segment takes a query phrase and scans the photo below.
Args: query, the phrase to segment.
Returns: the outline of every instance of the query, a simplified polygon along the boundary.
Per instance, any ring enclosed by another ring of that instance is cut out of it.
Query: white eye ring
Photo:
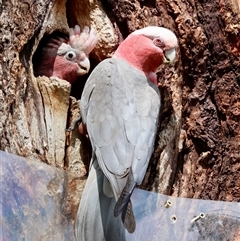
[[[66,59],[71,60],[75,59],[76,57],[76,53],[73,51],[68,51],[65,55]]]

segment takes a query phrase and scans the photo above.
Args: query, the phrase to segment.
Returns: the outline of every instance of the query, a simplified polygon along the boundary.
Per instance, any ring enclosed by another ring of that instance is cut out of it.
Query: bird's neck
[[[67,61],[60,56],[56,56],[55,60],[54,61],[53,74],[51,75],[55,76],[59,76],[58,77],[67,81],[70,83],[72,83],[77,80],[78,76],[77,72],[78,68],[78,67],[77,63],[74,63]]]
[[[155,72],[158,67],[162,64],[163,60],[163,55],[164,57],[162,50],[154,45],[151,39],[148,38],[141,35],[130,35],[129,37],[124,40],[118,48],[114,55],[115,58],[119,58],[123,59],[129,63],[131,65],[144,72],[151,81],[156,84],[157,82],[157,77]]]
[[[152,83],[156,84],[157,85],[158,84],[157,79],[157,74],[154,72],[148,72],[150,73],[145,73]]]
[[[79,66],[75,63],[70,63],[64,59],[60,56],[55,56],[57,57],[46,57],[43,63],[39,66],[38,67],[38,72],[48,77],[54,76],[65,80],[71,83],[73,83],[78,77],[77,73],[78,67]]]

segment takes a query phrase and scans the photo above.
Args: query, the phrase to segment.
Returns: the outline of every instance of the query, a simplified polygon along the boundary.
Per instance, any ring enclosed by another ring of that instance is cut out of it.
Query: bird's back
[[[137,69],[129,65],[126,61],[116,58],[111,58],[103,61],[97,66],[90,76],[85,86],[81,100],[81,109],[83,120],[86,123],[88,132],[95,152],[97,147],[100,150],[104,163],[99,163],[101,167],[104,164],[103,171],[107,168],[110,172],[120,176],[125,174],[127,168],[130,168],[133,164],[133,169],[137,172],[134,176],[137,183],[140,183],[145,173],[142,170],[141,163],[145,166],[151,155],[152,151],[152,144],[154,140],[158,117],[160,106],[160,95],[157,87],[149,81],[145,74]]]

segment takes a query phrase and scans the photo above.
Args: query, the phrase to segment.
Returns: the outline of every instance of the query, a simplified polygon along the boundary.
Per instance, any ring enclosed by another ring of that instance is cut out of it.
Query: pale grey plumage
[[[93,163],[92,165],[99,165],[98,173],[102,171],[104,175],[109,181],[116,200],[118,200],[114,212],[116,216],[123,212],[122,217],[125,227],[129,232],[133,232],[135,228],[135,223],[133,213],[131,207],[130,196],[136,184],[140,184],[143,179],[153,150],[158,118],[160,107],[160,98],[157,86],[150,82],[144,73],[128,64],[126,61],[116,58],[111,58],[103,61],[96,67],[90,76],[86,84],[82,94],[80,106],[83,122],[86,124],[93,151],[93,162],[98,162],[98,164]],[[82,219],[87,215],[97,215],[89,212],[89,207],[83,205],[93,202],[99,202],[97,193],[86,196],[86,191],[84,191],[83,198],[80,205],[78,219]],[[110,222],[115,223],[119,227],[119,217],[115,217],[112,209],[112,217],[110,212],[108,217],[108,221],[101,224],[103,226]],[[78,220],[82,230],[86,230],[88,223],[83,220]],[[99,191],[108,189],[103,186],[104,182],[98,182]],[[112,240],[106,238],[106,233],[105,236],[94,241],[107,240]],[[81,238],[78,240],[94,240]],[[109,210],[101,211],[109,213]],[[82,233],[78,229],[77,233]],[[92,171],[93,167],[91,167],[90,174]],[[122,237],[118,240],[124,240]],[[114,240],[117,240],[116,235]]]
[[[126,173],[127,168],[132,168],[134,179],[137,184],[141,183],[145,173],[142,174],[147,164],[152,153],[157,121],[160,107],[160,100],[158,88],[148,80],[144,73],[126,63],[124,60],[111,58],[104,61],[99,64],[92,73],[85,86],[81,99],[80,105],[83,121],[87,126],[89,136],[93,147],[93,151],[99,155],[100,160],[98,160],[100,166],[106,176],[110,179],[109,172],[120,176]],[[121,190],[114,190],[116,196],[120,196]],[[117,185],[111,182],[113,186]]]

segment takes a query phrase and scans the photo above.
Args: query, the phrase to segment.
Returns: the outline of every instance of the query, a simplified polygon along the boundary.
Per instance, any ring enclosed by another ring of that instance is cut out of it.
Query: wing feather
[[[128,180],[128,174],[130,169],[132,170],[134,183],[140,184],[145,174],[148,163],[152,153],[154,142],[160,103],[159,93],[156,87],[153,87],[144,74],[140,71],[131,66],[124,61],[119,59],[106,59],[97,66],[90,76],[84,88],[81,100],[81,109],[83,120],[87,126],[89,136],[98,160],[99,165],[112,186],[115,197],[119,198]]]

